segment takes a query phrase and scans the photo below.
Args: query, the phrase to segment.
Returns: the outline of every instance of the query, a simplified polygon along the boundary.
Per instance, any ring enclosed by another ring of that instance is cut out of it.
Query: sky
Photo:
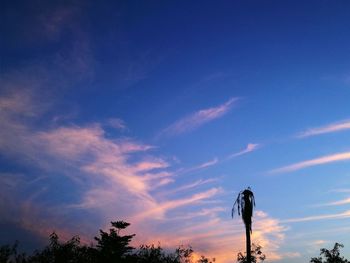
[[[46,243],[49,233],[56,231],[63,240],[78,234],[87,243],[98,234],[98,229],[108,229],[110,221],[122,220],[132,223],[125,233],[137,233],[132,245],[158,243],[167,248],[191,244],[197,253],[216,258],[218,262],[232,262],[238,251],[244,250],[244,225],[238,215],[231,219],[232,206],[239,192],[249,186],[255,194],[256,206],[253,218],[253,242],[262,246],[269,262],[287,263],[308,262],[323,247],[331,248],[335,242],[344,243],[343,256],[350,258],[350,5],[350,1],[270,1],[130,1],[2,1],[0,19],[0,124],[0,243],[10,243],[18,238],[23,249],[35,249]]]

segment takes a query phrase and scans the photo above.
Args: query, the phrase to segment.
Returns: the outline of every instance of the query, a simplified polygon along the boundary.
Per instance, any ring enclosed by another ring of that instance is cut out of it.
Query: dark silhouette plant
[[[150,245],[141,245],[137,250],[130,245],[131,240],[136,235],[122,235],[121,232],[131,224],[123,221],[117,221],[111,222],[112,226],[107,233],[100,229],[100,236],[95,238],[98,244],[94,245],[92,242],[89,246],[81,244],[79,236],[75,236],[68,241],[62,242],[56,233],[51,234],[49,240],[49,244],[40,250],[36,250],[31,256],[24,255],[17,252],[18,245],[17,241],[14,245],[6,245],[0,246],[0,263],[213,263],[216,259],[209,259],[203,256],[197,260],[193,260],[193,249],[190,247],[179,246],[174,252],[170,252],[161,248],[160,243],[158,246]]]
[[[261,251],[262,247],[259,245],[255,245],[253,242],[251,252],[251,262],[254,263],[262,262],[266,259],[266,255]],[[237,262],[240,263],[247,263],[247,256],[246,256],[241,252],[239,252],[237,256]]]
[[[64,263],[62,262],[81,263],[90,263],[97,262],[94,251],[95,250],[80,243],[80,238],[77,236],[72,237],[71,239],[65,242],[60,241],[58,236],[55,232],[50,235],[50,244],[40,251],[39,250],[35,251],[33,255],[27,258],[23,263]]]
[[[17,241],[12,245],[4,245],[0,246],[0,263],[26,263],[26,255],[23,253],[18,253],[18,241]]]
[[[349,263],[349,261],[340,255],[340,248],[341,248],[345,247],[343,245],[339,243],[335,243],[334,248],[329,250],[325,248],[320,249],[320,257],[317,257],[311,258],[310,263]]]
[[[246,262],[248,263],[252,263],[251,250],[251,242],[252,224],[253,208],[255,205],[255,200],[253,192],[252,192],[250,187],[248,187],[248,188],[240,192],[239,193],[234,203],[232,210],[232,219],[235,213],[235,208],[237,205],[237,209],[238,215],[241,215],[245,226],[246,238],[246,252],[247,258]]]
[[[122,221],[118,221],[116,222],[111,222],[112,228],[109,229],[109,233],[100,230],[100,237],[95,237],[95,239],[98,243],[97,244],[97,249],[100,253],[101,257],[101,262],[107,262],[105,263],[114,262],[119,262],[123,260],[127,254],[131,252],[134,248],[129,245],[131,241],[135,234],[129,235],[123,235],[125,236],[120,235],[120,231],[128,227],[130,224],[126,222]]]

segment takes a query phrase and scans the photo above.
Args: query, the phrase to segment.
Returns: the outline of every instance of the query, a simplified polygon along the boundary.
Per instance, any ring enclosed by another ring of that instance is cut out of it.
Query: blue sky
[[[251,186],[256,196],[257,205],[253,223],[253,242],[261,244],[269,260],[282,263],[307,262],[310,257],[317,255],[321,247],[330,247],[336,242],[344,243],[344,255],[350,258],[350,148],[348,144],[350,131],[350,34],[349,1],[191,1],[103,1],[77,1],[73,3],[8,1],[2,4],[1,16],[0,143],[0,200],[2,243],[20,239],[25,248],[40,244],[54,229],[65,239],[77,234],[90,241],[99,228],[107,228],[110,220],[125,220],[131,223],[130,231],[137,234],[134,244],[159,242],[166,247],[175,247],[181,244],[191,244],[198,253],[214,256],[221,262],[229,262],[244,245],[244,226],[239,218],[230,219],[232,203],[240,190]]]

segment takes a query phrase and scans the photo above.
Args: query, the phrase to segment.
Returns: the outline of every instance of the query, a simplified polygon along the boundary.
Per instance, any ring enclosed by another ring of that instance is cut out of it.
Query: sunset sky
[[[256,208],[253,220],[253,242],[262,246],[269,262],[290,263],[308,262],[323,247],[331,248],[335,242],[344,243],[343,256],[350,258],[350,1],[283,1],[234,0],[226,1],[132,1],[125,1],[39,1],[1,1],[0,16],[0,214],[0,244],[9,243],[19,239],[24,250],[38,248],[47,242],[48,235],[55,230],[63,239],[78,235],[88,242],[102,229],[108,229],[110,221],[122,220],[132,223],[126,233],[137,233],[133,245],[160,242],[163,247],[174,248],[181,244],[191,244],[198,253],[217,258],[217,262],[231,262],[245,246],[244,225],[239,217],[231,218],[231,208],[239,191],[251,186],[256,198]]]

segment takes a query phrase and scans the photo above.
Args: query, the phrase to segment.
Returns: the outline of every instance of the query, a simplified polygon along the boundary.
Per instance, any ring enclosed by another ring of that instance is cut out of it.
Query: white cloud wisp
[[[207,123],[211,121],[221,117],[228,113],[238,100],[238,98],[231,98],[226,102],[216,107],[214,107],[197,111],[175,122],[166,128],[162,132],[161,130],[160,136],[173,136],[188,132],[194,130]]]
[[[350,129],[350,120],[347,120],[339,122],[330,124],[325,126],[313,128],[307,130],[302,132],[297,135],[297,138],[304,138],[319,135],[324,134],[337,132],[341,131],[348,130]]]
[[[338,153],[321,157],[314,159],[309,160],[300,162],[290,165],[275,169],[269,171],[269,174],[275,174],[286,173],[295,171],[314,166],[322,165],[335,162],[344,161],[350,160],[350,152],[344,152],[342,153]]]

